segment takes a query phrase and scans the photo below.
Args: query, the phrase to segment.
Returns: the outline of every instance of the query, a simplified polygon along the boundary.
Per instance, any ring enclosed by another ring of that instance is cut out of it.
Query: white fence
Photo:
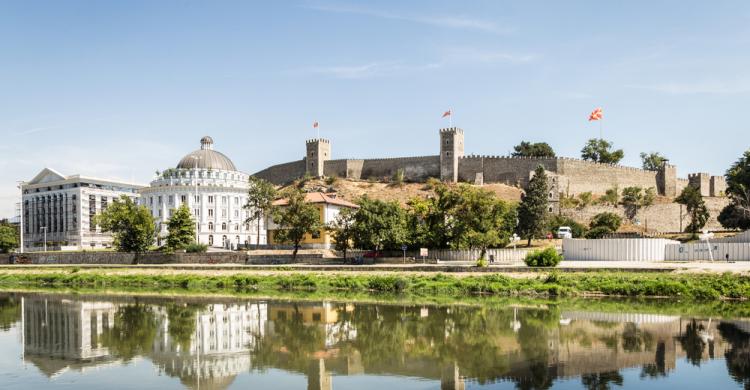
[[[636,262],[661,261],[665,261],[666,246],[680,243],[678,241],[663,239],[563,239],[563,255],[566,260],[595,261],[632,261]]]
[[[708,261],[712,255],[714,260],[731,261],[750,261],[750,243],[745,243],[737,242],[731,243],[710,241],[710,244],[705,242],[685,244],[670,245],[666,247],[665,260],[688,261]]]
[[[743,232],[738,234],[734,236],[722,238],[712,239],[711,242],[722,243],[750,243],[750,230]]]
[[[480,258],[481,250],[430,250],[429,253],[428,259],[437,259],[443,261],[474,261]],[[530,249],[487,249],[486,259],[494,258],[494,261],[503,262],[523,261]]]

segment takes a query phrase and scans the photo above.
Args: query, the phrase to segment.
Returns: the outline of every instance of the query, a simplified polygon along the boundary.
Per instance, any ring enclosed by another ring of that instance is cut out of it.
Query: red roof
[[[353,203],[337,197],[335,194],[328,194],[320,192],[305,193],[305,201],[308,203],[319,203],[330,204],[344,207],[353,208],[359,208],[359,206]],[[278,206],[284,206],[288,204],[288,199],[279,199],[275,201],[274,200],[273,205]]]

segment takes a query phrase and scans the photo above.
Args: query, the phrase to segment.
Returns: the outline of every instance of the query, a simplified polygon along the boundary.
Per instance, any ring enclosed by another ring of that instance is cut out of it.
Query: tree
[[[573,238],[578,238],[583,237],[586,232],[586,227],[571,218],[560,215],[553,215],[548,222],[548,232],[556,233],[558,229],[562,226],[570,227],[572,231]]]
[[[530,181],[525,194],[518,208],[518,232],[522,237],[526,237],[528,241],[527,246],[530,246],[532,238],[541,236],[544,232],[547,222],[547,218],[549,213],[548,196],[549,189],[546,175],[544,167],[540,165],[535,170],[534,174]]]
[[[724,227],[731,228],[750,229],[750,150],[747,150],[727,171],[725,175],[727,185],[726,194],[729,198],[731,203],[722,210],[719,220]]]
[[[603,139],[589,139],[581,151],[583,159],[601,163],[612,164],[617,164],[624,157],[624,153],[622,149],[611,151],[612,145],[610,142]]]
[[[296,262],[296,256],[301,242],[304,238],[306,234],[312,234],[320,231],[323,227],[320,218],[320,210],[313,204],[306,202],[306,194],[300,189],[295,187],[291,187],[283,192],[282,196],[286,202],[284,206],[276,209],[273,218],[274,222],[280,227],[275,236],[281,242],[292,243],[294,247],[292,258]]]
[[[481,249],[480,260],[484,260],[487,248],[507,245],[514,228],[516,216],[515,211],[505,202],[497,198],[495,194],[489,191],[472,187],[463,183],[456,188],[459,200],[455,207],[450,210],[448,219],[453,220],[453,235],[454,239],[451,246],[457,249]]]
[[[606,190],[604,195],[599,198],[598,201],[603,204],[609,204],[615,207],[617,206],[620,200],[619,188],[616,185],[611,188]]]
[[[11,225],[0,224],[0,253],[7,253],[18,247],[17,229]]]
[[[699,191],[694,186],[687,186],[675,200],[678,203],[685,205],[690,218],[690,222],[684,231],[692,233],[694,238],[699,230],[700,231],[706,224],[710,215],[703,199]]]
[[[347,259],[347,250],[351,248],[354,233],[355,209],[343,208],[333,221],[329,225],[327,229],[332,233],[332,237],[334,241],[334,249],[343,252],[343,258]]]
[[[256,250],[260,246],[261,223],[264,216],[273,214],[273,202],[277,196],[277,192],[273,184],[263,179],[253,176],[249,177],[249,186],[247,203],[244,207],[249,213],[246,223],[250,223],[257,222]]]
[[[108,348],[113,355],[121,358],[127,362],[137,356],[151,352],[158,328],[158,323],[153,307],[138,302],[136,297],[136,303],[127,305],[119,306],[114,315],[113,325],[102,334],[102,345]]]
[[[512,154],[513,157],[525,157],[548,158],[553,158],[556,156],[554,151],[550,145],[544,142],[535,143],[531,143],[526,141],[522,141],[519,145],[514,146],[514,151]]]
[[[436,195],[425,198],[415,197],[407,202],[408,208],[407,223],[411,244],[421,247],[447,249],[454,238],[454,220],[450,218],[449,212],[460,202],[458,193],[449,186],[440,182],[430,184]]]
[[[114,202],[105,210],[100,214],[95,217],[95,223],[101,226],[102,231],[111,232],[114,238],[113,242],[118,251],[135,253],[137,262],[137,255],[146,252],[153,243],[155,236],[155,223],[150,211],[146,206],[138,205],[128,196],[122,195],[119,200]]]
[[[195,222],[189,209],[186,204],[182,204],[167,221],[168,234],[166,240],[166,247],[172,250],[184,249],[190,244],[195,242]]]
[[[407,242],[408,233],[406,227],[406,213],[396,201],[388,202],[379,200],[371,199],[365,195],[358,202],[360,208],[356,213],[354,218],[353,237],[354,246],[360,248],[372,248],[377,251],[384,249],[397,249],[403,244]]]
[[[620,227],[622,222],[622,218],[618,215],[614,213],[608,212],[604,212],[598,214],[593,217],[590,223],[590,228],[593,229],[599,227],[605,227],[613,232],[617,231]]]
[[[656,198],[656,194],[654,188],[650,187],[645,190],[641,187],[637,186],[623,188],[621,201],[625,209],[626,214],[632,221],[637,215],[638,209],[642,209],[651,206],[654,202]]]
[[[661,169],[664,164],[669,160],[658,152],[652,152],[648,153],[642,152],[640,155],[642,162],[642,166],[644,170],[657,171]]]

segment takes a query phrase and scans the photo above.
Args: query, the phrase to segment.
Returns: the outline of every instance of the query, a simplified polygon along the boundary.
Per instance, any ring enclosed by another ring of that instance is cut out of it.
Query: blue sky
[[[454,124],[465,129],[467,154],[506,154],[521,140],[549,142],[560,155],[577,157],[586,139],[598,136],[598,125],[587,122],[589,112],[600,105],[604,110],[603,135],[626,153],[625,165],[639,166],[639,152],[660,151],[678,166],[680,176],[700,170],[719,175],[750,146],[747,111],[750,106],[750,3],[743,1],[520,2],[500,1],[274,1],[0,1],[0,208],[0,216],[12,215],[16,180],[29,180],[45,166],[64,172],[149,182],[155,170],[172,167],[206,135],[214,137],[217,149],[229,155],[241,170],[252,173],[266,166],[303,157],[305,139],[316,136],[310,123],[320,121],[321,135],[332,140],[334,158],[355,157],[429,155],[438,153],[437,129],[448,125],[440,116],[447,108],[454,108]]]

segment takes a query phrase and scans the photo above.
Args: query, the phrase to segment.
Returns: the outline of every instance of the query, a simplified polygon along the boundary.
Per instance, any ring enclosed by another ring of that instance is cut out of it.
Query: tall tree
[[[195,222],[187,205],[183,203],[179,208],[178,207],[167,222],[168,234],[166,240],[166,247],[173,250],[185,249],[190,244],[195,242],[196,229]]]
[[[334,249],[343,252],[343,258],[347,259],[347,252],[351,247],[354,233],[355,209],[343,208],[333,221],[329,225],[327,228],[331,233],[334,241]]]
[[[0,224],[0,253],[7,253],[18,247],[18,241],[16,232],[16,228],[10,225]]]
[[[539,165],[535,170],[534,174],[530,181],[525,194],[518,208],[518,231],[521,236],[527,238],[528,241],[527,245],[531,246],[531,240],[536,237],[540,237],[544,234],[549,212],[548,194],[549,190],[547,175],[543,166]]]
[[[678,203],[685,205],[690,218],[690,222],[684,231],[692,233],[693,237],[697,236],[697,232],[701,230],[706,224],[710,215],[703,199],[699,191],[695,187],[687,186],[675,200]]]
[[[388,202],[369,198],[366,195],[359,199],[358,203],[360,207],[355,216],[353,236],[353,241],[356,248],[372,248],[377,251],[384,249],[397,249],[403,244],[407,242],[408,235],[406,225],[406,213],[396,201]]]
[[[518,157],[530,157],[547,158],[551,158],[556,156],[554,151],[550,145],[545,142],[531,143],[526,141],[522,141],[522,142],[514,147],[514,151],[511,156]]]
[[[463,183],[455,190],[458,194],[459,202],[449,213],[449,219],[454,220],[453,233],[454,241],[450,244],[455,248],[481,249],[480,260],[484,260],[489,247],[503,246],[507,244],[515,226],[516,214],[512,207],[505,202],[497,198],[495,194],[489,191],[472,187]]]
[[[628,218],[632,220],[636,218],[639,209],[643,209],[650,206],[654,203],[656,196],[655,189],[651,187],[644,190],[642,187],[636,186],[623,188],[621,202],[625,208],[625,212]]]
[[[102,231],[111,232],[114,238],[114,245],[119,251],[136,253],[136,257],[135,262],[137,262],[137,255],[146,252],[153,243],[155,236],[155,222],[148,208],[143,205],[139,206],[129,197],[122,195],[117,202],[113,202],[105,211],[95,217],[95,223],[101,226]]]
[[[624,153],[622,149],[612,150],[612,145],[609,141],[602,139],[589,139],[581,151],[581,155],[583,159],[601,163],[612,164],[616,164],[620,162],[624,156]]]
[[[726,194],[729,198],[731,203],[723,209],[719,217],[720,223],[727,228],[731,228],[750,229],[750,150],[747,150],[729,169],[725,175],[727,185]]]
[[[261,222],[264,217],[273,214],[273,202],[277,196],[277,192],[273,184],[263,179],[251,175],[249,182],[249,186],[247,203],[244,207],[249,212],[246,223],[257,223],[256,250],[260,244]]]
[[[642,162],[642,166],[643,170],[656,171],[660,170],[664,163],[669,160],[658,152],[652,152],[648,153],[642,152],[640,155]]]
[[[282,193],[282,197],[285,201],[285,205],[274,210],[273,220],[279,227],[276,234],[276,238],[281,242],[292,243],[294,247],[293,252],[293,261],[296,261],[296,257],[302,241],[307,234],[312,234],[319,231],[324,227],[321,221],[319,209],[314,204],[306,202],[306,195],[304,191],[295,187],[289,187]]]

